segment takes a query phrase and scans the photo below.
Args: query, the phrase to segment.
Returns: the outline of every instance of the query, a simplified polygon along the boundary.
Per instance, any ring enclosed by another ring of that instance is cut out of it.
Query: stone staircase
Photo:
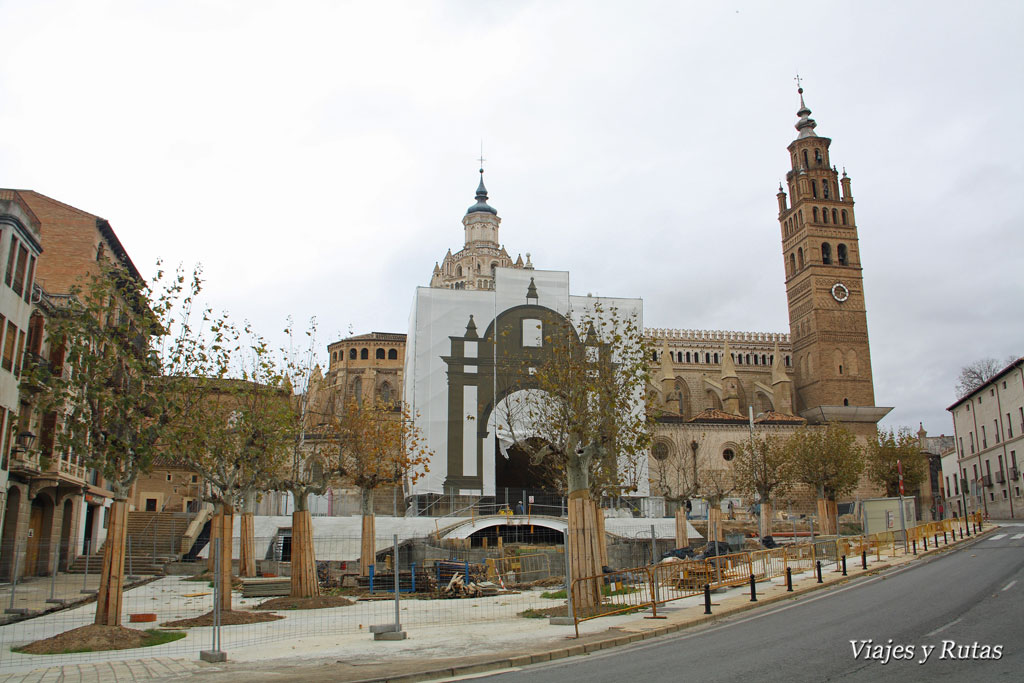
[[[125,571],[138,575],[163,574],[166,563],[180,558],[182,538],[193,515],[188,513],[134,511],[128,513],[126,534],[130,542],[126,547],[126,554],[131,548],[131,563],[126,556]],[[98,551],[87,556],[77,556],[68,569],[68,573],[85,573],[87,561],[89,573],[99,572],[102,566],[103,546]]]

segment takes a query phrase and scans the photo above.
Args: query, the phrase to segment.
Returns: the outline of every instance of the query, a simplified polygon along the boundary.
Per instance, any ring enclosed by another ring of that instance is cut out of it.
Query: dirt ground
[[[221,625],[225,626],[257,623],[283,619],[281,615],[248,611],[233,610],[221,612]],[[178,620],[161,624],[162,627],[187,628],[213,625],[213,615],[212,611],[198,617]]]
[[[277,597],[267,600],[253,608],[257,610],[292,609],[304,610],[336,607],[352,605],[356,602],[341,596],[333,595],[324,595],[308,598]]]
[[[18,650],[30,654],[53,654],[80,651],[95,651],[125,649],[140,647],[152,637],[144,631],[118,626],[106,626],[93,624],[80,627],[30,644]]]

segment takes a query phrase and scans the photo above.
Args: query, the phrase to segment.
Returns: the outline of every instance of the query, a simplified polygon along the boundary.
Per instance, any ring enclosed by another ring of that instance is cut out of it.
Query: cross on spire
[[[801,93],[802,91],[802,86],[801,84],[802,80],[798,73],[797,73],[794,79],[798,85],[798,89]]]
[[[480,156],[478,160],[480,167],[480,172],[483,173],[483,165],[486,160],[483,155],[483,144],[481,139],[480,148]]]

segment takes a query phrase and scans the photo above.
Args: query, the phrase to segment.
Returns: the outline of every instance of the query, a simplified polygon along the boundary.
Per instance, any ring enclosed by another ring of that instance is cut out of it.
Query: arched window
[[[822,263],[828,265],[832,263],[832,258],[831,245],[826,242],[821,244],[821,249]]]
[[[798,265],[801,270],[804,266],[804,256],[803,252],[802,247],[798,247],[797,255]]]
[[[832,221],[833,225],[838,223],[837,216],[837,210],[833,208],[831,211],[832,215]]]
[[[818,196],[817,182],[816,181],[812,179],[811,181],[812,195],[813,198],[817,198]]]
[[[814,222],[818,222],[819,220],[819,211],[817,207],[813,207],[813,214],[812,212]]]
[[[691,354],[688,350],[686,353],[686,361],[687,363],[691,362]]]
[[[828,199],[830,198],[830,185],[827,179],[823,179],[822,184],[823,198]]]
[[[759,358],[757,354],[754,354],[753,357],[753,363],[754,365],[758,365],[759,363]]]
[[[761,357],[761,363],[762,365],[766,365],[767,364],[766,359],[767,358],[766,354],[762,354]],[[772,363],[773,361],[773,357],[771,361]]]
[[[737,354],[733,353],[729,354],[733,357],[735,363],[740,364],[742,364],[742,355],[737,356]]]
[[[822,222],[825,224],[829,223],[828,222],[828,209],[824,208],[822,210]]]
[[[745,358],[745,362],[748,366],[751,362],[750,354],[746,354]]]
[[[357,377],[353,383],[353,394],[355,399],[357,403],[361,404],[362,396],[362,383],[361,378]]]
[[[384,404],[390,404],[392,400],[392,391],[391,387],[389,383],[386,382],[381,385],[379,393],[380,399]]]
[[[668,456],[668,448],[666,444],[662,442],[657,442],[659,443],[655,443],[652,449],[652,455],[656,460],[660,461],[664,461]]]
[[[717,364],[719,363],[719,354],[716,352],[714,355],[714,363]]]
[[[796,273],[796,265],[795,256],[792,252],[789,256],[789,259],[791,275]]]
[[[847,248],[845,244],[841,243],[837,245],[837,258],[839,265],[848,265],[848,259]]]
[[[388,359],[391,360],[397,360],[398,356],[397,351],[397,349],[392,349],[388,350]]]
[[[820,149],[816,148],[815,148],[814,152],[815,154],[815,158],[817,165],[821,165],[823,160],[822,155]]]
[[[797,217],[799,226],[803,226],[804,222],[803,216],[802,213],[802,209],[799,209]]]
[[[843,366],[840,364],[838,367],[838,374],[841,375],[843,374]]]
[[[705,363],[710,364],[711,362],[711,354],[707,352],[705,352]]]
[[[498,266],[497,262],[493,262],[490,264],[490,268],[491,276],[494,277],[496,273],[496,269]]]
[[[361,349],[360,354],[360,358],[364,360],[365,360],[369,358],[369,354],[368,349],[364,347],[364,348]]]
[[[354,347],[349,350],[349,358],[353,360],[357,359],[357,351]]]
[[[785,366],[787,367],[791,367],[791,358],[788,354],[785,357]]]
[[[808,154],[807,150],[803,150],[803,155],[804,167],[809,169],[810,165],[808,159]]]
[[[375,353],[375,355],[376,359],[380,359],[381,360],[385,359],[386,355],[386,351],[382,348],[378,348]]]
[[[848,224],[847,211],[842,209],[841,214],[841,220],[843,225],[847,225]]]
[[[849,400],[848,398],[844,398],[843,401],[843,405],[845,406],[849,406]]]

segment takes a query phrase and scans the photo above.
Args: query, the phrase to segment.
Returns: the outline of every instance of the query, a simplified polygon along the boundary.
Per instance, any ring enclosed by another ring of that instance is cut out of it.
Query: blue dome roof
[[[497,211],[487,203],[488,196],[486,188],[483,181],[483,170],[481,167],[480,172],[481,176],[479,185],[476,192],[476,203],[467,209],[467,215],[473,213],[480,212],[484,212],[497,215]]]

